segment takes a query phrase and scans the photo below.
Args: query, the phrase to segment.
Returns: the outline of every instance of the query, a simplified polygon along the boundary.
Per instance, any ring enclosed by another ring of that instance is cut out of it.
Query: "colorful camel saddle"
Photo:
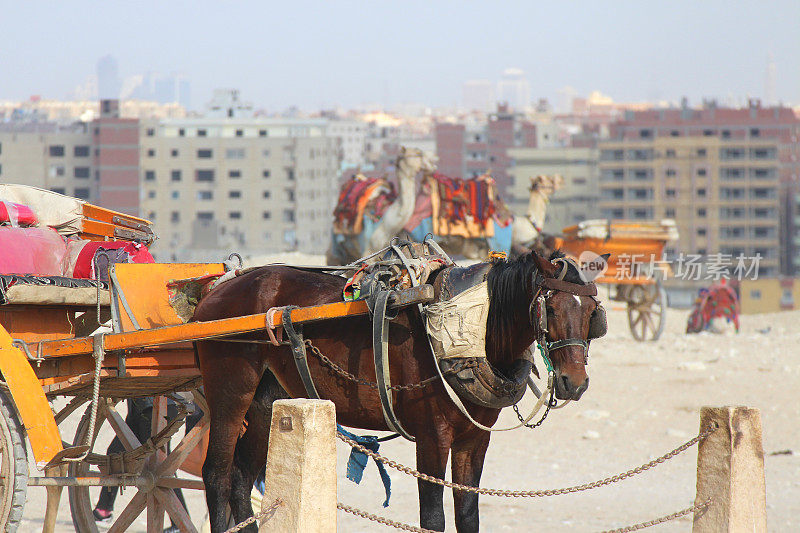
[[[700,290],[687,323],[686,333],[697,333],[711,329],[712,321],[716,318],[723,318],[728,322],[733,322],[736,331],[739,332],[739,321],[740,307],[739,300],[735,291],[731,286],[720,283]]]
[[[374,221],[378,220],[389,206],[396,200],[395,185],[384,178],[371,178],[358,174],[344,182],[340,190],[337,206],[334,211],[334,233],[342,235],[359,235],[363,230],[363,220],[365,215]]]

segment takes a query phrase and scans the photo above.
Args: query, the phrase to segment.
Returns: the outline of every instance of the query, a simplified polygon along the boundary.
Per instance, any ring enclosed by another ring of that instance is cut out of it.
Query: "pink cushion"
[[[66,245],[63,239],[56,231],[49,228],[26,228],[2,226],[0,230],[0,274],[30,274],[46,276],[63,276],[63,265],[66,252]]]

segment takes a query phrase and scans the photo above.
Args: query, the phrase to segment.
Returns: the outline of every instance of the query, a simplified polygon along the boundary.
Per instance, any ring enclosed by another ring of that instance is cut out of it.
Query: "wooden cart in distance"
[[[579,262],[583,253],[588,252],[599,255],[610,253],[607,270],[594,281],[614,288],[609,292],[612,300],[626,302],[629,326],[633,336],[637,341],[656,340],[661,336],[665,325],[667,298],[662,282],[671,272],[669,265],[663,261],[666,244],[679,238],[674,220],[667,219],[657,223],[602,220],[590,220],[563,229],[563,236],[557,239],[556,246]]]

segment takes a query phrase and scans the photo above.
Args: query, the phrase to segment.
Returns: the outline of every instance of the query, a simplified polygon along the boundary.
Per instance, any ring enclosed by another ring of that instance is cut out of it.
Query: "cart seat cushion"
[[[23,227],[0,227],[0,274],[34,274],[46,276],[63,276],[63,264],[66,253],[66,245],[63,238],[53,229],[43,227],[25,228]]]
[[[98,286],[100,290],[100,306],[109,306],[109,297],[107,282],[99,281],[69,278],[59,276],[9,275],[0,275],[0,305],[12,304],[94,306],[98,304]]]

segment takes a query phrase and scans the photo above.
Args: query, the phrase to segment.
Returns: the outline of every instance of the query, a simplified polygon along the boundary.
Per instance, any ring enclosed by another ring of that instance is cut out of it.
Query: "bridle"
[[[530,305],[529,314],[531,325],[537,329],[537,342],[547,364],[551,366],[550,355],[554,351],[571,346],[582,346],[584,356],[582,364],[588,364],[588,348],[592,339],[603,336],[607,327],[605,321],[605,311],[597,298],[597,286],[591,282],[584,285],[569,282],[556,278],[544,278],[538,270],[532,281],[536,291]],[[557,292],[563,292],[577,296],[590,296],[596,304],[590,319],[589,335],[586,339],[578,338],[569,338],[550,341],[546,338],[549,332],[547,321],[546,308],[548,299]],[[566,261],[559,278],[563,278],[567,268]]]

